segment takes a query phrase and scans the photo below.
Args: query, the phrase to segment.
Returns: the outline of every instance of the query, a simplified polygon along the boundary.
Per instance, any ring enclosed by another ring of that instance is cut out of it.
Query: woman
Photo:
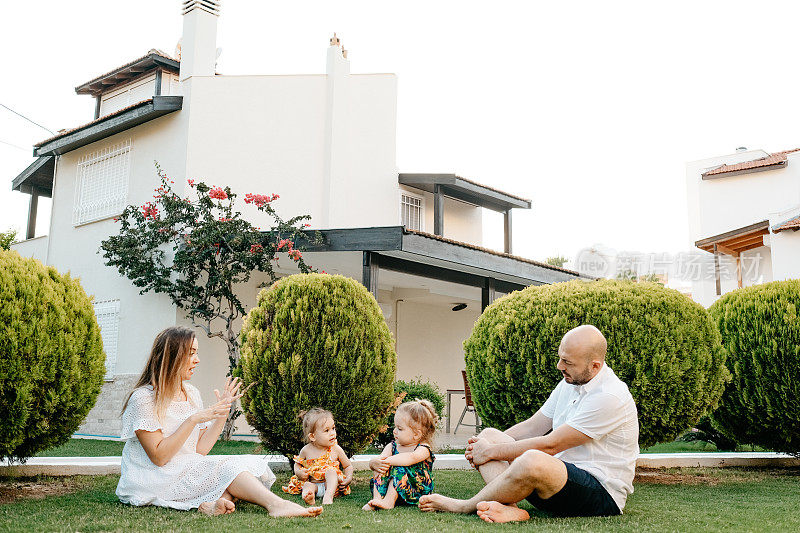
[[[222,431],[231,406],[239,397],[240,381],[228,378],[223,394],[215,390],[218,402],[204,410],[198,389],[188,383],[198,363],[197,341],[192,330],[184,327],[171,327],[159,333],[155,340],[145,369],[123,407],[123,426],[121,438],[127,440],[122,453],[121,476],[115,493],[122,502],[138,506],[150,504],[184,510],[197,508],[200,512],[211,515],[227,514],[235,510],[234,500],[241,499],[265,507],[272,517],[315,516],[323,512],[321,507],[306,508],[280,498],[269,490],[275,478],[265,459],[244,456],[238,457],[207,456]]]

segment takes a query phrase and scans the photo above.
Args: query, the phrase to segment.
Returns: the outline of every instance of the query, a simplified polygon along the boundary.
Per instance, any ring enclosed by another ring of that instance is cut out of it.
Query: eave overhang
[[[549,284],[577,279],[592,280],[576,272],[539,262],[420,232],[410,231],[401,226],[384,227],[336,229],[319,230],[323,237],[324,245],[301,243],[310,252],[329,251],[351,251],[376,252],[385,258],[380,261],[380,268],[403,271],[424,276],[426,271],[448,272],[449,281],[481,287],[485,278],[492,278],[499,282],[497,288],[500,292],[508,292],[532,285]],[[408,264],[418,265],[409,271]]]
[[[531,201],[517,196],[482,185],[453,174],[400,173],[397,181],[402,185],[434,193],[437,186],[441,187],[442,192],[447,196],[489,209],[500,212],[504,212],[514,208],[531,209]]]
[[[695,246],[705,251],[713,253],[717,251],[731,256],[736,257],[742,252],[757,248],[764,246],[763,240],[763,236],[769,234],[769,221],[766,220],[732,230],[724,233],[699,240],[695,242]]]
[[[116,87],[122,85],[142,76],[146,72],[161,69],[177,73],[181,62],[152,51],[146,55],[78,86],[75,90],[77,94],[87,94],[95,97]]]
[[[36,194],[39,196],[52,197],[53,180],[55,168],[55,158],[51,155],[38,158],[17,176],[12,182],[12,190],[28,194]]]
[[[182,108],[183,97],[178,95],[169,95],[167,96],[155,96],[114,113],[68,131],[34,145],[34,156],[61,155],[91,143],[142,124],[178,110]]]

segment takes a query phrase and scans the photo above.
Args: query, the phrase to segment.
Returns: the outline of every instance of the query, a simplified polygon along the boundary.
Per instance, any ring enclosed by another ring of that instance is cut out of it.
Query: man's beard
[[[591,369],[587,368],[585,371],[578,375],[570,375],[570,380],[571,380],[570,384],[577,386],[583,385],[589,382],[592,378],[591,373]]]

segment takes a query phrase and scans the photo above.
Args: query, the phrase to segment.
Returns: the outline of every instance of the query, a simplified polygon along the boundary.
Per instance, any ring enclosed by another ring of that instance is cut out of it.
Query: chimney
[[[183,33],[181,44],[180,81],[192,76],[215,76],[217,51],[216,46],[217,21],[220,11],[220,0],[186,0],[182,2],[183,25]]]

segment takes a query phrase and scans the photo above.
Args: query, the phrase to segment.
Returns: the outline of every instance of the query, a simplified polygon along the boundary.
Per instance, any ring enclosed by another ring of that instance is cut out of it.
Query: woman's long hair
[[[181,370],[189,356],[196,335],[191,329],[181,326],[174,326],[164,330],[157,335],[154,341],[149,358],[142,373],[133,390],[146,385],[152,385],[155,396],[155,408],[158,419],[162,420],[167,408],[173,399],[175,393],[182,389]],[[127,406],[133,391],[130,392],[121,410],[124,412]]]

